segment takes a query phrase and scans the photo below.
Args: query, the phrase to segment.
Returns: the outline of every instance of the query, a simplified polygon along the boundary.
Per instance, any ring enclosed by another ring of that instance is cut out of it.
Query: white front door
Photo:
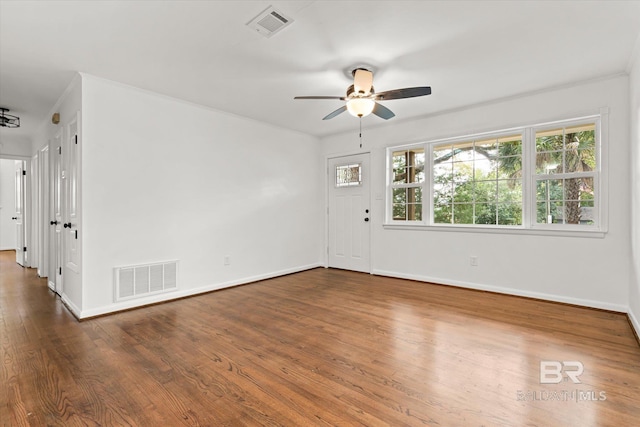
[[[371,221],[370,200],[369,165],[369,154],[355,155],[329,159],[328,183],[329,207],[328,266],[338,268],[364,272],[370,272],[370,227]]]
[[[16,226],[16,262],[24,267],[25,264],[25,245],[24,222],[24,200],[25,178],[25,166],[24,161],[16,161],[15,178],[15,204],[16,212],[13,218]]]

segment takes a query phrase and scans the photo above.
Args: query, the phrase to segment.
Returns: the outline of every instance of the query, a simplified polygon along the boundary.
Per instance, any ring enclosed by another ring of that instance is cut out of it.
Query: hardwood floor
[[[515,426],[633,426],[640,420],[640,350],[624,315],[533,300],[337,270],[318,269],[155,306],[84,321],[78,323],[33,271],[15,265],[12,252],[0,252],[0,420],[2,426],[89,425],[175,426],[184,425],[229,426],[254,425],[287,426],[336,425],[345,426],[460,425]],[[558,384],[540,384],[540,361],[579,361],[585,366],[577,385],[568,377]]]

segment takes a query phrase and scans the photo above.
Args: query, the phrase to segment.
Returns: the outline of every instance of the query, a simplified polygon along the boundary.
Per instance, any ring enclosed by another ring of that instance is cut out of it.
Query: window
[[[606,227],[601,223],[600,170],[600,131],[601,115],[587,118],[537,125],[461,138],[454,138],[388,149],[389,174],[387,201],[387,224],[398,224],[447,227],[463,226],[468,227],[553,230],[604,231]]]
[[[596,123],[589,123],[570,126],[536,130],[535,137],[535,159],[536,215],[535,220],[537,224],[567,224],[592,226],[596,223],[595,206],[595,188],[597,166],[596,155]]]
[[[362,175],[361,164],[351,164],[347,165],[340,165],[336,166],[336,187],[344,187],[357,186],[361,185],[362,181]]]
[[[422,186],[425,181],[425,154],[424,147],[406,150],[392,152],[392,215],[394,221],[422,221],[422,212],[423,192]]]
[[[433,222],[437,224],[445,223],[456,224],[485,224],[522,225],[522,135],[518,134],[499,137],[484,138],[452,143],[433,145],[433,172],[432,176],[433,198]]]

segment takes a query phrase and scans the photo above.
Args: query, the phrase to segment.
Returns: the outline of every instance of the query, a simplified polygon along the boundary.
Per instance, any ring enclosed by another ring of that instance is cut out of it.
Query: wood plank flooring
[[[640,425],[640,350],[624,315],[521,298],[330,269],[318,269],[78,323],[33,271],[15,265],[13,252],[0,252],[0,426],[256,426],[627,426]],[[579,361],[585,366],[578,385],[566,378],[559,384],[540,384],[540,361]]]

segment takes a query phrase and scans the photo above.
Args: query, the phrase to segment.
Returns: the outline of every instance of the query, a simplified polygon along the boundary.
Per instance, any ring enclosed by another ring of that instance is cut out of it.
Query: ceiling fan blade
[[[379,101],[386,100],[390,100],[407,98],[423,96],[431,94],[431,87],[414,87],[412,88],[406,88],[393,90],[382,92],[376,94],[374,99]]]
[[[335,96],[297,96],[293,98],[296,99],[305,99],[326,100],[343,100],[347,99],[345,97]]]
[[[378,103],[375,103],[374,110],[373,108],[372,113],[386,120],[393,118],[395,115],[391,110],[384,106]]]
[[[331,119],[336,116],[342,113],[347,110],[347,108],[345,104],[344,106],[343,106],[332,112],[323,118],[323,120],[327,120]]]

